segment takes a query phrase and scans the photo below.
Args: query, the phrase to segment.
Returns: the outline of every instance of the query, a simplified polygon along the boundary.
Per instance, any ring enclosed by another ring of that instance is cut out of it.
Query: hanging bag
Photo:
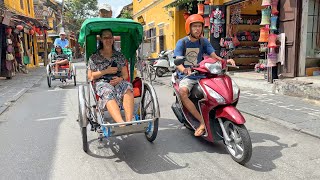
[[[6,54],[6,60],[9,61],[13,61],[14,59],[14,58],[13,54],[7,53]]]

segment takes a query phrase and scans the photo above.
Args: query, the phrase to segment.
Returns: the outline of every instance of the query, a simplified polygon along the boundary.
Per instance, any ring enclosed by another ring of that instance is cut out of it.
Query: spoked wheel
[[[86,153],[88,150],[87,132],[87,126],[88,122],[87,113],[86,113],[87,111],[85,101],[85,93],[84,86],[79,86],[78,94],[79,110],[79,123],[82,137],[83,149]]]
[[[152,86],[148,83],[144,83],[144,90],[141,103],[142,108],[141,109],[141,113],[142,119],[151,119],[156,118],[156,120],[149,124],[149,125],[145,133],[145,135],[148,141],[153,142],[156,138],[158,131],[159,122],[160,112],[159,106],[156,94]]]
[[[156,76],[156,71],[153,66],[150,66],[150,80],[153,81],[155,80]]]
[[[74,86],[76,86],[76,69],[74,65],[72,66],[73,74]]]
[[[243,165],[250,160],[252,153],[252,145],[250,136],[245,126],[243,125],[237,125],[232,122],[228,120],[224,122],[224,126],[227,134],[231,140],[230,142],[225,145],[228,152],[231,156],[233,160]]]
[[[47,82],[49,89],[51,86],[51,81],[52,83],[51,75],[47,75]]]
[[[52,77],[52,73],[50,65],[47,65],[46,69],[47,71],[47,82],[49,89],[51,87]]]

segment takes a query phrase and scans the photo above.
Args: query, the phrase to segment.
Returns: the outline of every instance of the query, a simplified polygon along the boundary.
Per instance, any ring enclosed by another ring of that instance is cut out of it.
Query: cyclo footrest
[[[104,131],[107,131],[103,134],[107,134],[107,137],[113,136],[117,136],[121,135],[138,133],[142,133],[146,132],[149,126],[149,123],[151,123],[156,119],[145,119],[147,120],[143,120],[128,122],[120,123],[106,124],[102,124]],[[123,126],[124,125],[126,126]]]

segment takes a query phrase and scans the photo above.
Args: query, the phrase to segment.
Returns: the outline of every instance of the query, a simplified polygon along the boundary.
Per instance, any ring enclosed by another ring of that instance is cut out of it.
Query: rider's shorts
[[[183,86],[184,87],[188,88],[189,92],[191,91],[194,85],[198,83],[198,80],[191,79],[187,78],[185,78],[181,80],[179,84],[179,88],[180,90]]]

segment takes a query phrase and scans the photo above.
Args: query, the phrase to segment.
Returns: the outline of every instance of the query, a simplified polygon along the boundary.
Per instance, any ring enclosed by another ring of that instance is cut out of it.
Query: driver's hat
[[[99,6],[99,10],[102,10],[103,9],[107,11],[112,11],[112,9],[110,5],[108,4],[102,4]]]
[[[61,35],[65,35],[67,34],[63,31],[59,33],[59,37]]]

